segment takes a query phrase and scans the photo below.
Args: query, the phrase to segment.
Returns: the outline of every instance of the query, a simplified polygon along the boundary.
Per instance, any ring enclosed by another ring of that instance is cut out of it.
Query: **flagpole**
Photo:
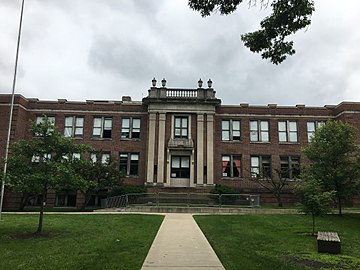
[[[22,27],[22,23],[24,6],[24,1],[26,0],[22,0],[21,10],[20,17],[19,27],[17,41],[17,47],[16,51],[15,64],[13,80],[12,87],[11,101],[10,112],[8,130],[6,145],[5,153],[4,166],[3,177],[1,187],[0,209],[0,222],[2,219],[2,214],[4,197],[5,183],[7,171],[7,164],[9,151],[10,141],[12,122],[13,114],[14,102],[15,94],[15,90],[17,74],[18,58],[19,54],[20,40]]]

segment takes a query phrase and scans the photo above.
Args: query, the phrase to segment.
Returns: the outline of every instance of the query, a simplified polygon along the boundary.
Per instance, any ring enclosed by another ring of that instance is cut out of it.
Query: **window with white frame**
[[[251,120],[250,123],[250,141],[253,142],[269,142],[269,121],[267,120]]]
[[[261,179],[271,178],[271,157],[269,156],[251,156],[251,177]]]
[[[66,116],[65,119],[64,132],[64,136],[67,137],[82,137],[83,135],[84,123],[84,119],[83,117],[75,116]]]
[[[139,154],[137,153],[120,153],[120,164],[119,169],[128,176],[135,176],[139,175]]]
[[[238,120],[222,120],[222,141],[240,141],[241,139],[241,128],[240,121]]]
[[[172,156],[171,159],[171,178],[190,178],[190,156]]]
[[[110,160],[110,153],[91,153],[90,158],[93,163],[100,162],[102,163],[100,164],[109,164]]]
[[[131,118],[122,118],[121,134],[121,138],[137,139],[140,138],[140,122],[141,124],[140,118],[133,118],[129,117]]]
[[[51,154],[43,154],[42,156],[38,155],[33,155],[31,161],[35,163],[46,162],[51,160]]]
[[[112,118],[110,117],[94,117],[93,126],[93,137],[102,138],[111,138],[112,134]]]
[[[188,138],[188,117],[186,116],[175,116],[174,121],[174,138]]]
[[[47,119],[51,126],[51,128],[49,127],[48,131],[55,131],[55,116],[48,116],[42,115],[44,116],[36,116],[36,122],[35,120],[36,125],[44,123],[45,119],[47,118]],[[40,134],[33,134],[36,136],[40,136]]]
[[[280,159],[280,169],[281,177],[284,178],[291,179],[295,179],[299,177],[300,173],[300,157],[298,156],[281,156]]]
[[[279,142],[298,142],[298,138],[297,121],[279,121],[278,124],[278,130]]]
[[[307,136],[308,142],[311,142],[312,138],[314,135],[317,129],[321,127],[321,126],[325,124],[325,121],[308,121],[307,124]]]
[[[80,160],[81,158],[81,154],[79,153],[73,153],[71,154],[67,154],[66,156],[66,154],[62,156],[62,159],[65,160],[69,160],[70,156],[72,160]]]
[[[222,177],[229,177],[233,178],[237,177],[241,177],[241,156],[239,155],[223,155],[222,158]]]

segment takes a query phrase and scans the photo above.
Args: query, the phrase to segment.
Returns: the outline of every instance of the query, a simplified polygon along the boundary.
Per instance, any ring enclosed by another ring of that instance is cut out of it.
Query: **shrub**
[[[146,188],[142,186],[116,186],[118,187],[114,187],[108,194],[109,197],[118,196],[133,193],[146,193]]]

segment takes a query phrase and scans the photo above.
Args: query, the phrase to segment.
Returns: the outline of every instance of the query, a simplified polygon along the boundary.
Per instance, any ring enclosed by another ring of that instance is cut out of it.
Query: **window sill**
[[[239,181],[243,180],[243,177],[221,177],[221,180],[228,180],[235,181]]]
[[[221,140],[222,143],[243,143],[243,141],[241,140]]]
[[[250,141],[250,144],[271,144],[271,141],[265,141],[267,142],[259,141]]]
[[[120,138],[120,141],[141,141],[141,139],[137,138]]]
[[[279,142],[279,144],[288,145],[300,145],[300,142]]]
[[[93,137],[90,139],[94,140],[103,141],[112,141],[112,138],[104,138]]]

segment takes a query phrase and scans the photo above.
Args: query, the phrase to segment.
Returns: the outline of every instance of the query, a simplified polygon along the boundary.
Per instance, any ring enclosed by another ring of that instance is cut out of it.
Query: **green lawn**
[[[53,214],[44,216],[44,237],[36,238],[25,235],[35,231],[37,227],[38,215],[18,215],[4,214],[3,219],[0,223],[0,269],[128,269],[140,269],[154,238],[163,219],[163,216],[153,215],[63,215]]]
[[[338,232],[341,239],[342,255],[317,254],[316,237],[310,236],[311,228],[311,217],[303,215],[241,215],[233,216],[227,215],[205,216],[196,216],[194,217],[227,270],[238,269],[244,270],[251,269],[321,269],[360,269],[360,214],[347,214],[342,217],[332,215],[317,219],[317,230]]]

